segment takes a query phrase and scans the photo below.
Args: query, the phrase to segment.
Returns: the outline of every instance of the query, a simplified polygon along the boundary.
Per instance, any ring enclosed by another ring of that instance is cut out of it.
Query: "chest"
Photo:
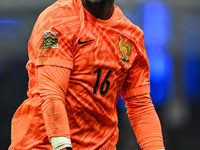
[[[127,73],[128,71],[131,67],[134,61],[136,55],[136,51],[134,46],[134,42],[122,32],[116,28],[112,28],[100,27],[94,25],[90,23],[89,22],[85,29],[84,34],[82,34],[78,37],[77,38],[77,44],[76,48],[74,52],[74,71],[76,71],[80,73],[87,73],[91,71],[89,70],[95,70],[99,68],[101,69],[101,68],[114,71],[120,73],[120,72]]]

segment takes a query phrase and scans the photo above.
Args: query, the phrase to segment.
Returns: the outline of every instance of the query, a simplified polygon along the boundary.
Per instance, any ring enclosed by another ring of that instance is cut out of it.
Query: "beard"
[[[106,4],[108,0],[85,0],[87,7],[94,11],[102,10],[106,5]]]

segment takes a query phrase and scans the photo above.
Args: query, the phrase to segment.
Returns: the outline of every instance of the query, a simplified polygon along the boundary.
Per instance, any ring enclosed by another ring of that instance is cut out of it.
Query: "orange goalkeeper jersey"
[[[126,18],[118,7],[114,5],[114,12],[112,16],[109,20],[100,20],[91,15],[83,6],[81,0],[59,0],[42,12],[37,21],[33,30],[29,43],[29,60],[26,67],[28,71],[29,81],[28,99],[22,104],[15,114],[12,124],[16,124],[14,119],[26,116],[23,123],[18,124],[18,129],[13,129],[12,136],[12,143],[10,148],[21,149],[17,143],[24,145],[23,149],[51,149],[44,125],[40,107],[43,102],[40,96],[37,79],[37,70],[39,66],[52,66],[68,68],[71,72],[65,99],[65,105],[68,116],[70,130],[68,134],[71,139],[74,150],[84,150],[93,149],[112,150],[116,148],[116,144],[118,140],[118,121],[116,109],[117,102],[120,92],[124,99],[143,94],[150,93],[149,76],[149,70],[148,61],[144,46],[143,32],[140,28],[134,25]],[[36,129],[30,122],[36,121],[33,124],[39,124]],[[21,115],[16,114],[20,111]]]

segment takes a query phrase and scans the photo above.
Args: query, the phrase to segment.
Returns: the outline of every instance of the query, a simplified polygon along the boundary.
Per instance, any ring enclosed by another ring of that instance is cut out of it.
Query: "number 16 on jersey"
[[[111,83],[107,80],[110,75],[112,72],[112,70],[109,70],[106,75],[106,76],[101,84],[100,89],[100,93],[101,95],[105,95],[108,91],[110,84]],[[97,88],[98,88],[101,76],[102,69],[96,69],[94,73],[95,74],[97,74],[97,77],[93,92],[93,94],[96,94],[97,96]]]

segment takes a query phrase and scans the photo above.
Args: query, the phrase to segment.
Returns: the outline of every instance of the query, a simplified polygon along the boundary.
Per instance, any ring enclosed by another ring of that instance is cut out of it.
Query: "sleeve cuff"
[[[40,57],[36,58],[36,66],[40,66],[45,65],[54,66],[65,67],[71,69],[73,69],[73,61],[69,60],[67,60],[56,58],[52,57],[54,58],[46,57]]]
[[[64,148],[68,147],[72,148],[71,140],[69,138],[63,137],[52,137],[51,140],[51,144],[54,150],[60,150]]]
[[[121,95],[122,99],[126,99],[131,97],[145,94],[150,93],[150,84],[145,85],[140,87],[134,88],[127,89],[129,88],[125,89],[124,88],[121,92]]]

